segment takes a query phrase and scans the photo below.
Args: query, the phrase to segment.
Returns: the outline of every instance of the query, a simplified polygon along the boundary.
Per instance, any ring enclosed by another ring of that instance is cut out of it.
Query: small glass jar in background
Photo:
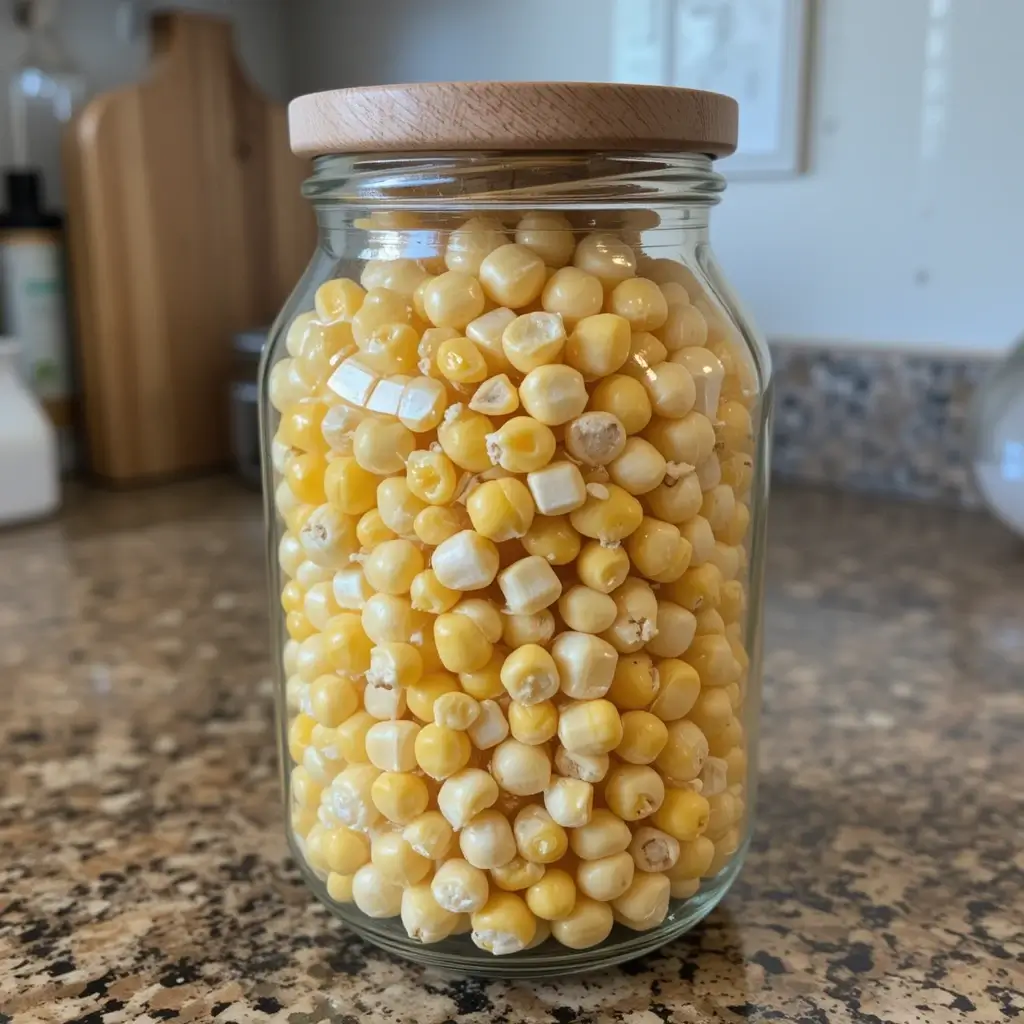
[[[237,333],[232,340],[233,365],[230,387],[230,426],[232,451],[237,472],[246,483],[255,488],[260,488],[262,480],[260,453],[258,369],[269,329],[264,327]]]
[[[291,110],[292,149],[318,159],[305,191],[317,210],[320,246],[274,328],[262,365],[260,407],[285,790],[291,847],[315,895],[357,933],[393,952],[433,965],[488,976],[558,976],[620,962],[658,947],[704,918],[728,890],[744,859],[754,807],[770,396],[768,351],[731,294],[711,253],[707,219],[725,184],[712,161],[736,147],[736,105],[725,97],[672,89],[613,85],[467,83],[345,90],[294,100]]]

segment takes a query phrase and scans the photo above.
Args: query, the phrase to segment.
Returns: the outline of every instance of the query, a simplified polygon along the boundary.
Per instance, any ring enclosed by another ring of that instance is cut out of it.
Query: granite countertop
[[[657,954],[596,976],[536,985],[460,980],[389,958],[349,934],[309,897],[285,851],[273,735],[259,504],[230,481],[214,479],[141,494],[79,494],[59,521],[0,534],[0,1020],[21,1022],[238,1021],[553,1022],[675,1022],[788,1020],[814,1022],[996,1022],[1024,1016],[1024,842],[1024,547],[981,515],[784,489],[774,496],[767,594],[764,716],[760,810],[753,848],[740,882],[704,925]]]

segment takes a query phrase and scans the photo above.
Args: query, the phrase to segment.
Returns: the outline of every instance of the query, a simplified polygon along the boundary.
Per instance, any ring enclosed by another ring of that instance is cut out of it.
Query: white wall
[[[714,218],[713,241],[728,274],[766,332],[775,337],[975,350],[1004,348],[1024,327],[1024,197],[1024,136],[1012,123],[1024,97],[1024,69],[1019,49],[1024,33],[1024,4],[1019,0],[817,0],[808,140],[809,172],[792,180],[734,183]],[[609,76],[610,0],[429,0],[291,0],[290,12],[293,91],[392,81],[496,78],[601,80]]]
[[[128,43],[119,38],[114,30],[118,0],[62,0],[57,25],[57,34],[69,57],[85,75],[91,93],[107,90],[138,79],[143,75],[148,57],[148,42],[144,31],[136,41]],[[241,60],[254,81],[270,95],[282,99],[288,96],[288,62],[285,0],[190,0],[185,6],[226,16],[233,21]],[[21,49],[20,34],[14,30],[12,18],[13,0],[0,0],[0,111],[0,167],[5,167],[11,158],[6,87],[13,61]],[[172,2],[158,6],[175,6]]]

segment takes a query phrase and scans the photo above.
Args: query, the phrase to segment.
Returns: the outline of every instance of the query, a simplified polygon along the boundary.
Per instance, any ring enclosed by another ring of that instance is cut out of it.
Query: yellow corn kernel
[[[504,659],[504,654],[498,650],[494,650],[490,659],[484,667],[476,671],[459,674],[459,681],[464,692],[478,701],[491,699],[504,695],[505,691],[500,679],[500,672]]]
[[[589,406],[591,410],[612,414],[620,421],[627,435],[636,435],[648,425],[652,416],[651,402],[646,390],[639,381],[629,376],[618,374],[607,377],[596,384],[591,395]]]
[[[306,452],[324,452],[327,446],[321,430],[321,425],[328,407],[320,400],[305,400],[291,407],[281,420],[275,440],[291,448],[295,448]]]
[[[470,218],[449,234],[446,247],[444,261],[447,268],[470,274],[477,274],[485,256],[507,242],[508,238],[504,231],[504,226],[498,218],[487,216],[479,216]]]
[[[329,898],[336,903],[351,903],[353,899],[353,881],[354,875],[344,875],[332,872],[327,876],[326,887]]]
[[[491,644],[496,643],[500,640],[502,629],[501,615],[495,603],[485,598],[467,598],[463,599],[452,609],[454,613],[470,617],[480,628],[484,635]]]
[[[446,455],[459,467],[473,473],[480,473],[490,468],[492,463],[488,453],[488,436],[493,432],[493,424],[488,417],[470,410],[465,405],[450,406],[437,430],[438,441]]]
[[[370,842],[364,834],[346,828],[329,829],[323,837],[321,849],[325,865],[330,871],[345,875],[351,875],[370,860]]]
[[[427,810],[408,823],[402,831],[402,836],[415,852],[431,860],[440,860],[448,855],[454,839],[454,831],[439,810]]]
[[[424,879],[430,871],[431,863],[428,859],[417,853],[405,840],[400,832],[381,832],[374,836],[370,845],[370,858],[372,863],[381,873],[385,880],[404,886],[415,885]]]
[[[729,696],[725,688],[718,687],[702,690],[688,716],[689,720],[696,724],[706,736],[720,731],[729,723],[733,716],[733,710]]]
[[[634,436],[628,439],[620,455],[609,463],[608,472],[615,483],[633,495],[642,495],[652,491],[660,485],[665,477],[667,469],[666,460],[654,446],[642,438]]]
[[[709,750],[708,740],[702,730],[694,723],[685,719],[671,722],[668,726],[668,737],[665,746],[654,762],[665,777],[677,782],[690,782],[698,777],[708,756]]]
[[[713,551],[708,559],[719,568],[724,581],[734,581],[739,573],[741,555],[739,547],[725,544],[716,540]]]
[[[502,614],[503,624],[502,639],[505,645],[513,649],[529,644],[538,644],[542,646],[550,642],[555,632],[555,618],[548,608],[532,614]]]
[[[571,224],[563,214],[555,212],[538,211],[525,214],[519,221],[516,228],[515,241],[539,255],[548,267],[556,268],[565,266],[571,258],[575,245]]]
[[[700,465],[714,452],[715,440],[714,429],[709,419],[696,411],[692,411],[677,419],[655,417],[642,435],[658,448],[668,461],[695,467]]]
[[[616,921],[635,931],[647,931],[660,925],[667,916],[673,883],[663,874],[641,872],[635,876],[629,888],[620,896],[611,902]]]
[[[443,341],[436,352],[436,363],[442,375],[454,385],[467,385],[481,382],[488,376],[487,364],[479,348],[467,337],[457,337]]]
[[[608,700],[599,699],[584,701],[575,701],[562,706],[558,731],[560,743],[571,753],[594,755],[605,754],[615,749],[622,738],[622,725],[618,709]]]
[[[570,521],[575,529],[584,536],[597,540],[606,545],[615,544],[623,540],[636,530],[643,518],[643,511],[639,501],[623,489],[614,484],[598,485],[599,490],[589,489],[584,505],[570,513]]]
[[[464,858],[475,867],[486,870],[507,863],[516,855],[516,845],[511,826],[506,814],[496,809],[489,809],[478,814],[460,830],[460,848]]]
[[[423,675],[424,668],[422,655],[413,645],[403,642],[384,642],[376,645],[370,653],[370,668],[366,674],[366,682],[372,687],[383,687],[387,689],[404,689],[417,683]]]
[[[377,723],[376,719],[365,711],[357,711],[340,725],[335,732],[335,742],[342,758],[350,764],[364,764],[368,762],[368,756],[366,750],[366,736],[369,729]]]
[[[740,834],[738,829],[730,829],[723,837],[715,842],[715,853],[707,872],[707,878],[716,875],[730,862],[740,844]]]
[[[434,704],[434,724],[439,726],[458,731],[467,731],[480,716],[480,705],[477,700],[465,693],[455,692],[449,692],[438,697]]]
[[[732,487],[736,496],[740,499],[748,493],[753,479],[753,459],[751,455],[742,452],[738,452],[721,457],[721,483],[728,486]]]
[[[510,892],[525,890],[539,881],[544,877],[546,870],[544,866],[518,856],[503,865],[490,869],[491,878],[496,886],[501,890]]]
[[[441,907],[434,896],[430,884],[422,883],[404,889],[401,899],[401,920],[410,938],[426,944],[442,941],[454,933],[460,921],[460,915],[449,911]]]
[[[403,891],[402,886],[389,879],[377,866],[371,863],[360,868],[353,877],[352,883],[353,901],[360,911],[372,918],[386,918],[399,916]]]
[[[742,744],[744,739],[742,723],[734,715],[724,727],[708,735],[709,752],[711,756],[723,758],[734,748]]]
[[[603,287],[600,280],[592,274],[575,267],[565,267],[557,270],[548,280],[543,289],[541,300],[544,310],[561,316],[567,325],[572,325],[585,317],[600,313],[604,299]]]
[[[618,611],[614,599],[608,595],[597,590],[578,584],[563,594],[558,603],[559,612],[563,620],[570,629],[578,632],[596,634],[601,633],[610,627],[617,617]]]
[[[541,469],[551,461],[556,447],[555,437],[550,428],[529,416],[517,416],[505,422],[498,430],[488,434],[485,440],[486,452],[488,456],[487,467],[493,464],[513,473],[528,473]]]
[[[325,282],[317,288],[314,303],[318,317],[325,322],[331,322],[339,320],[350,321],[362,304],[367,292],[354,281],[344,278],[337,278]]]
[[[429,798],[429,793],[426,785],[420,777],[406,772],[386,772],[381,773],[371,785],[371,798],[378,811],[391,822],[404,825],[410,823],[427,809]]]
[[[326,727],[337,727],[354,713],[359,708],[359,690],[350,680],[334,675],[326,675],[318,678],[310,685],[309,696],[310,712],[317,723]]]
[[[289,726],[288,737],[289,752],[293,761],[297,763],[301,762],[306,748],[311,742],[313,729],[317,723],[312,717],[304,714],[298,714]]]
[[[499,543],[520,538],[529,531],[534,520],[535,508],[529,489],[519,480],[510,477],[484,482],[472,492],[466,504],[468,514],[475,530],[484,537]]]
[[[578,243],[573,258],[573,265],[598,277],[605,289],[610,289],[622,281],[635,276],[637,262],[636,255],[631,246],[617,235],[610,232],[595,231],[589,234]]]
[[[425,569],[415,576],[410,586],[410,598],[414,610],[437,615],[450,610],[462,596],[461,592],[447,588],[439,582],[433,569]]]
[[[286,630],[290,638],[297,641],[301,641],[307,639],[316,634],[316,629],[309,621],[303,612],[289,612],[286,616],[285,622]]]
[[[656,760],[668,742],[668,730],[666,724],[652,713],[640,710],[633,710],[622,714],[623,738],[614,751],[620,759],[632,764],[646,765]]]
[[[283,609],[286,613],[302,611],[305,599],[305,591],[298,583],[292,580],[283,588],[281,598],[281,604]]]
[[[335,671],[351,676],[358,676],[366,672],[370,666],[370,654],[373,644],[363,629],[359,615],[346,611],[330,620],[324,632],[331,663]]]
[[[527,247],[509,242],[493,250],[482,260],[478,273],[480,282],[488,298],[498,305],[515,309],[527,306],[540,297],[547,277],[546,267],[541,257]]]
[[[408,537],[414,533],[413,526],[416,517],[427,505],[413,493],[404,477],[393,477],[382,481],[377,485],[375,501],[381,516],[386,525],[401,537]]]
[[[409,711],[423,723],[432,723],[434,719],[434,702],[445,693],[456,693],[460,690],[458,680],[450,674],[443,672],[436,672],[425,675],[417,682],[407,688],[406,698]]]
[[[655,282],[644,278],[634,278],[620,282],[612,291],[608,303],[610,309],[628,322],[631,329],[635,331],[654,331],[663,326],[668,318],[669,307],[664,294]]]
[[[745,783],[747,774],[747,756],[745,750],[740,746],[735,746],[721,756],[725,760],[727,767],[727,782],[731,785]]]
[[[551,427],[566,423],[580,415],[586,407],[588,399],[584,377],[578,370],[562,364],[543,365],[527,373],[519,388],[520,400],[525,411],[536,420]]]
[[[682,844],[691,842],[703,833],[707,826],[710,814],[710,809],[707,799],[692,790],[686,789],[670,789],[666,791],[664,801],[651,817],[654,825],[674,838]]]
[[[526,644],[513,651],[505,658],[500,671],[501,682],[514,701],[528,707],[548,700],[559,691],[559,674],[552,655],[537,644]]]
[[[635,865],[632,857],[626,851],[605,857],[579,862],[576,873],[576,884],[579,891],[585,896],[605,902],[609,902],[621,896],[631,885],[635,871]]]
[[[566,344],[565,351],[565,362],[579,371],[589,380],[606,377],[613,374],[621,368],[630,354],[631,332],[629,323],[621,316],[611,313],[598,313],[578,321]]]
[[[562,318],[556,314],[545,312],[531,312],[519,316],[506,326],[502,335],[502,350],[507,360],[515,369],[524,374],[545,365],[559,362],[566,340],[566,336]]]
[[[325,499],[325,471],[328,465],[320,452],[306,452],[295,455],[288,463],[284,476],[291,490],[300,501],[317,505],[321,504]]]
[[[572,910],[567,916],[552,921],[551,925],[552,935],[560,944],[572,949],[582,950],[599,944],[608,938],[614,924],[614,914],[609,904],[592,899],[578,893]]]
[[[659,658],[678,658],[687,651],[697,631],[697,621],[694,614],[671,601],[661,600],[658,604],[658,634],[647,643],[646,648],[649,653]]]
[[[486,297],[479,281],[468,273],[450,270],[430,280],[424,287],[422,293],[423,309],[432,324],[438,327],[449,327],[463,329],[483,312],[486,304]]]
[[[740,401],[728,400],[720,403],[717,413],[716,435],[719,443],[728,451],[748,454],[753,451],[753,427],[750,413]]]
[[[515,562],[498,574],[498,583],[510,612],[517,615],[530,615],[550,606],[557,600],[561,592],[561,583],[548,562],[539,556],[531,555]]]
[[[394,595],[375,594],[366,601],[361,613],[361,620],[364,632],[376,644],[396,642],[409,642],[417,628],[419,621],[407,597]]]
[[[519,796],[530,796],[545,791],[551,780],[551,760],[545,748],[525,744],[511,738],[503,741],[493,750],[490,772],[503,791]]]
[[[427,450],[417,450],[410,455],[406,463],[406,481],[410,491],[417,498],[432,505],[446,505],[454,498],[458,480],[456,469],[453,463],[444,453]]]
[[[408,593],[417,574],[423,571],[425,564],[423,554],[415,544],[406,539],[395,539],[378,545],[363,561],[363,571],[367,581],[373,589],[380,593],[391,594],[404,594]]]
[[[342,513],[350,515],[361,515],[371,509],[375,503],[379,478],[362,467],[354,457],[344,456],[331,461],[327,466],[324,475],[323,487],[328,501]]]
[[[508,720],[512,735],[516,740],[529,745],[536,745],[545,743],[556,735],[558,723],[558,711],[549,699],[532,705],[526,705],[516,701],[511,702],[508,709]]]
[[[701,506],[702,496],[698,479],[692,472],[678,477],[673,469],[672,474],[667,474],[665,482],[644,496],[644,501],[651,513],[661,520],[675,524],[683,524],[691,519],[698,513]]]
[[[702,687],[726,686],[739,678],[740,666],[726,637],[712,634],[695,638],[685,653],[684,660],[696,669],[700,677]]]
[[[502,377],[513,369],[502,348],[502,336],[504,331],[516,318],[515,312],[507,307],[497,307],[483,314],[466,326],[465,335],[477,345],[485,360],[491,374],[501,374]],[[497,413],[498,409],[482,408],[477,411],[489,413]],[[492,380],[501,379],[493,376]]]
[[[417,260],[409,259],[381,259],[368,261],[364,266],[360,278],[361,286],[368,290],[375,288],[388,288],[403,295],[411,296],[422,281],[430,275]]]
[[[733,793],[727,791],[707,797],[710,809],[708,824],[704,834],[713,841],[717,842],[733,827],[741,820],[743,812],[742,801]]]
[[[612,812],[624,821],[635,821],[653,814],[662,804],[665,798],[665,783],[658,771],[646,765],[623,764],[615,767],[609,772],[604,785],[604,798]]]
[[[356,535],[361,546],[365,549],[371,549],[386,541],[395,539],[396,535],[384,522],[376,508],[372,508],[361,516],[356,526]]]
[[[556,868],[547,870],[542,878],[530,885],[525,894],[527,905],[536,917],[549,921],[562,920],[571,914],[577,898],[576,886],[572,876],[565,871]]]
[[[629,847],[629,851],[635,862],[638,869],[644,872],[665,872],[671,870],[679,857],[680,845],[676,839],[659,830],[646,825],[635,830]]]
[[[680,578],[689,566],[692,553],[691,544],[681,536],[679,528],[666,522],[645,516],[636,530],[627,540],[625,546],[632,564],[642,574],[658,583],[668,583]]]
[[[538,804],[528,804],[516,813],[513,831],[517,848],[521,857],[530,862],[547,865],[559,861],[565,854],[568,847],[568,836],[564,828],[553,820],[547,810]]]
[[[630,577],[611,595],[617,606],[618,614],[611,627],[602,636],[621,653],[626,654],[638,651],[657,634],[657,600],[649,584],[636,577]]]
[[[656,696],[650,705],[649,710],[667,723],[683,718],[689,711],[695,702],[700,691],[700,679],[695,669],[681,660],[673,659],[666,659],[658,662],[656,666],[660,685]]]
[[[716,532],[716,538],[729,545],[741,545],[746,537],[750,521],[750,511],[748,505],[737,501],[732,518],[727,526]]]
[[[594,540],[587,542],[576,561],[576,571],[579,578],[586,586],[604,594],[609,594],[624,583],[629,573],[630,565],[628,556],[622,547],[607,547]]]
[[[492,655],[493,647],[478,624],[470,617],[449,612],[438,616],[434,621],[433,634],[438,653],[445,668],[450,672],[458,673],[479,671],[488,663]]]
[[[673,881],[678,881],[698,879],[707,875],[715,853],[715,844],[703,834],[691,840],[679,842],[679,855],[674,865],[665,871],[666,875]]]
[[[418,512],[413,523],[413,529],[416,536],[422,543],[435,547],[464,529],[467,525],[459,510],[450,507],[430,506]]]
[[[543,558],[553,565],[564,565],[574,560],[580,551],[581,539],[566,516],[544,516],[533,519],[532,524],[522,537],[523,546],[530,555],[535,555]]]
[[[476,946],[495,955],[504,955],[518,952],[526,948],[534,939],[537,928],[537,922],[524,900],[514,893],[497,891],[491,894],[485,905],[472,914],[472,940]]]
[[[351,321],[353,335],[357,343],[364,344],[376,328],[393,324],[410,325],[416,321],[415,313],[409,297],[387,288],[374,288],[366,293],[358,311],[353,316]]]
[[[722,581],[720,569],[709,562],[689,569],[675,582],[664,590],[670,600],[694,613],[709,608],[717,608],[720,602]]]

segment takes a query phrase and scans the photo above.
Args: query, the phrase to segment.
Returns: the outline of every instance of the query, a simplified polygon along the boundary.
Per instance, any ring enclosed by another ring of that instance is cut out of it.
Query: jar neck
[[[322,230],[332,230],[365,213],[408,211],[427,218],[436,216],[439,230],[451,216],[547,209],[563,211],[583,227],[599,224],[604,227],[637,227],[648,211],[657,210],[659,226],[706,233],[709,207],[717,203],[726,183],[707,155],[686,153],[582,152],[490,152],[480,151],[335,155],[316,158],[313,175],[304,185],[303,194],[313,202]]]

